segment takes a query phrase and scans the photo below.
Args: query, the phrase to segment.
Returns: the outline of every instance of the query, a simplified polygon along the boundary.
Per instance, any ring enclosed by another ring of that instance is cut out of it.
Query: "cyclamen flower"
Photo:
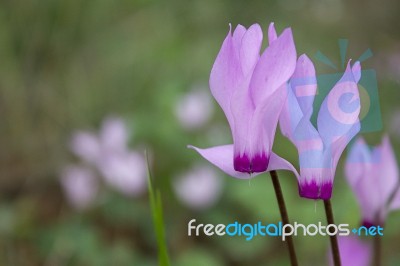
[[[388,212],[400,208],[399,171],[398,166],[389,138],[385,136],[381,144],[371,151],[363,139],[360,137],[352,147],[346,162],[345,171],[347,180],[355,195],[361,209],[362,217],[362,224],[368,227],[374,225],[383,225],[386,219]]]
[[[323,102],[319,111],[317,121],[317,129],[310,121],[313,111],[313,103],[317,88],[317,83],[314,65],[308,57],[304,54],[298,58],[296,69],[290,81],[287,100],[281,114],[280,125],[282,133],[296,146],[299,155],[300,175],[293,169],[298,178],[300,197],[315,199],[330,199],[332,194],[334,177],[338,161],[343,151],[352,138],[360,131],[359,115],[360,111],[360,99],[357,84],[361,75],[361,68],[358,62],[351,67],[349,62],[342,77],[331,90]]]
[[[190,146],[198,152],[206,159],[233,177],[242,178],[250,178],[252,173],[258,173],[275,168],[281,163],[280,158],[272,152],[272,147],[279,115],[286,98],[286,84],[295,69],[296,59],[296,51],[291,30],[290,28],[285,29],[278,38],[275,31],[269,31],[269,47],[260,55],[260,51],[263,35],[261,28],[257,23],[247,29],[241,25],[237,26],[233,34],[229,31],[213,66],[210,76],[210,87],[212,94],[223,110],[230,126],[234,145],[225,145],[202,149]]]
[[[371,245],[362,241],[362,240],[357,237],[353,236],[339,236],[338,238],[339,250],[341,258],[341,265],[346,266],[363,266],[370,265],[371,259],[372,250]],[[333,265],[332,254],[333,253],[329,252],[328,257],[329,265]]]
[[[214,169],[210,167],[206,166],[195,166],[189,171],[184,173],[180,176],[175,179],[173,185],[175,192],[180,200],[186,205],[191,208],[196,209],[205,209],[211,207],[218,199],[221,194],[222,186],[222,181]]]

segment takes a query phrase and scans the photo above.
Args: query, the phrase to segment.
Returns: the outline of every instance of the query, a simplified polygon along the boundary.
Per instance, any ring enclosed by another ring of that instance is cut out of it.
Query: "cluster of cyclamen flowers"
[[[314,127],[310,120],[313,110],[313,103],[317,88],[315,68],[310,59],[304,54],[297,59],[296,50],[291,29],[285,29],[279,38],[272,23],[269,28],[268,35],[270,46],[259,56],[263,36],[260,26],[255,24],[246,30],[242,25],[237,26],[233,33],[229,32],[216,59],[210,75],[210,86],[212,94],[225,113],[232,132],[233,144],[203,149],[193,147],[206,159],[233,177],[242,178],[250,178],[267,171],[282,169],[292,170],[298,178],[300,196],[312,199],[327,199],[331,198],[336,167],[339,159],[345,147],[360,130],[359,114],[360,110],[360,102],[357,84],[361,75],[361,67],[357,61],[352,67],[349,62],[343,76],[332,89],[322,104],[317,118],[318,130]],[[272,152],[273,142],[279,120],[282,133],[298,148],[300,168],[300,175],[289,162]],[[338,102],[340,96],[345,96],[344,101]]]
[[[265,172],[282,169],[292,171],[297,177],[300,196],[304,198],[329,200],[332,196],[334,178],[338,162],[345,148],[360,130],[360,98],[358,90],[358,83],[361,77],[361,67],[359,61],[352,64],[350,60],[341,78],[333,87],[322,103],[317,118],[317,128],[310,121],[313,111],[313,104],[317,89],[317,81],[315,69],[311,60],[304,54],[297,58],[296,48],[290,27],[286,29],[278,36],[272,22],[268,30],[269,45],[260,56],[263,34],[259,25],[255,24],[248,28],[238,25],[234,31],[230,29],[222,45],[211,71],[209,84],[212,94],[224,112],[232,133],[233,144],[202,149],[188,145],[203,157],[229,175],[241,179],[248,179]],[[350,153],[346,166],[347,178],[359,202],[363,215],[362,224],[367,226],[383,224],[388,211],[400,208],[400,196],[397,164],[389,140],[385,137],[383,143],[371,152],[363,140],[358,140]],[[297,147],[300,172],[290,163],[276,154],[272,150],[276,129],[279,123],[281,132]],[[340,240],[342,255],[354,253],[346,251],[346,247],[358,245],[358,241],[352,241],[352,245],[347,245],[345,240]],[[360,253],[368,255],[369,246],[361,242]],[[359,255],[366,261],[371,258]],[[346,258],[342,257],[345,266]]]

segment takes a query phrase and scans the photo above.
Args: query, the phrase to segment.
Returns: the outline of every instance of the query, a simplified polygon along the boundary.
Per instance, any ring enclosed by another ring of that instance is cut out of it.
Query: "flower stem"
[[[373,265],[376,266],[380,266],[381,264],[381,238],[379,234],[378,234],[374,237],[373,244],[374,253],[373,258]]]
[[[339,266],[341,265],[340,254],[338,246],[337,236],[335,235],[331,235],[333,236],[330,236],[331,247],[332,255],[334,263],[335,266]],[[325,210],[326,215],[328,224],[334,224],[334,218],[331,203],[329,198],[328,200],[324,200],[324,204]]]
[[[270,171],[270,175],[272,179],[273,185],[275,192],[279,208],[282,221],[284,225],[289,224],[289,220],[286,207],[281,188],[277,173],[274,169],[273,171]],[[286,240],[287,245],[290,257],[291,265],[293,266],[297,266],[298,264],[295,250],[292,236],[288,236]]]

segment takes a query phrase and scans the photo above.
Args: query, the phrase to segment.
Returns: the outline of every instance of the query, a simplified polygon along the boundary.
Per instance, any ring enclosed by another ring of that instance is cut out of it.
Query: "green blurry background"
[[[284,243],[274,238],[259,238],[246,242],[244,238],[187,237],[187,222],[194,217],[200,223],[229,223],[237,220],[243,223],[278,222],[280,218],[269,175],[264,174],[250,181],[237,180],[223,175],[224,187],[220,200],[211,208],[203,211],[191,211],[177,200],[170,182],[171,178],[203,159],[185,146],[190,143],[202,147],[231,142],[230,133],[222,111],[217,107],[211,120],[201,129],[193,131],[183,130],[173,112],[178,99],[196,84],[203,84],[206,91],[212,63],[228,30],[228,23],[249,26],[257,21],[265,31],[272,20],[280,33],[284,27],[292,26],[298,54],[307,53],[313,59],[319,74],[337,73],[333,69],[315,60],[316,51],[321,51],[335,63],[340,64],[338,38],[349,39],[348,57],[358,58],[369,47],[375,55],[363,63],[363,68],[377,71],[383,127],[389,133],[400,159],[400,129],[394,126],[395,112],[399,110],[400,42],[400,4],[396,1],[341,1],[337,0],[309,1],[218,1],[205,0],[183,1],[110,1],[2,0],[0,4],[0,265],[157,265],[157,250],[147,195],[131,199],[111,190],[102,197],[99,204],[85,212],[77,212],[69,206],[60,187],[59,172],[64,165],[74,160],[66,145],[75,129],[84,128],[97,129],[106,115],[115,114],[124,117],[133,128],[132,147],[146,147],[152,153],[152,170],[156,186],[162,192],[166,231],[172,265],[289,265]],[[322,202],[299,199],[293,174],[279,172],[291,220],[306,223],[325,222]],[[343,177],[343,155],[337,171],[333,201],[336,222],[357,226],[360,217],[357,204]],[[326,237],[295,237],[295,243],[301,265],[325,265],[329,242]],[[398,244],[400,240],[400,213],[392,213],[387,222],[383,240],[385,265],[398,265],[400,261]],[[297,164],[296,150],[278,132],[274,147],[277,153]],[[379,143],[383,132],[364,134],[371,146]],[[219,125],[222,133],[217,136],[210,135],[210,129]]]

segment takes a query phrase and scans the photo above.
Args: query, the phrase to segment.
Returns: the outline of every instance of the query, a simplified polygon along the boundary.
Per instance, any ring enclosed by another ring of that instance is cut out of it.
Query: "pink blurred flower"
[[[221,179],[213,168],[205,166],[195,166],[194,168],[175,179],[173,185],[175,192],[179,199],[187,206],[194,209],[205,209],[211,207],[219,198],[221,193],[222,187],[222,181]]]
[[[95,176],[93,172],[88,169],[84,167],[76,166],[67,166],[62,172],[61,177],[61,181],[62,187],[67,198],[71,205],[78,210],[82,210],[87,208],[93,204],[98,192],[98,181]]]
[[[128,143],[129,132],[126,125],[122,119],[115,117],[109,117],[103,123],[100,131],[98,135],[90,132],[80,131],[73,136],[71,143],[71,150],[80,158],[99,170],[106,182],[108,184],[126,195],[132,196],[136,196],[142,193],[146,188],[147,181],[146,172],[146,164],[143,156],[137,152],[129,150]]]
[[[146,163],[142,155],[136,152],[128,152],[121,154],[114,154],[103,156],[98,166],[105,180],[108,184],[124,194],[128,196],[134,196],[139,195],[145,191],[147,184],[146,173],[147,175]]]
[[[74,134],[71,141],[70,146],[72,152],[79,157],[84,160],[90,163],[97,163],[100,159],[102,154],[113,153],[125,152],[127,149],[128,135],[128,131],[125,124],[122,119],[115,117],[108,117],[103,123],[99,135],[97,135],[94,133],[86,131],[79,131]]]
[[[346,162],[345,171],[348,183],[353,191],[360,206],[362,215],[362,223],[367,226],[379,224],[383,224],[389,211],[400,208],[399,175],[398,165],[388,136],[384,136],[381,145],[377,146],[371,151],[363,139],[360,137],[352,147]]]
[[[338,237],[339,250],[341,258],[341,266],[365,266],[370,265],[371,259],[372,250],[371,245],[362,241],[358,237],[349,235],[351,236],[344,236]],[[329,251],[328,256],[329,265],[334,265],[333,263],[331,251],[330,253]]]
[[[282,159],[272,152],[272,148],[279,115],[286,98],[286,84],[293,73],[296,63],[296,51],[291,29],[287,27],[278,38],[275,30],[269,32],[269,45],[260,57],[260,52],[263,36],[261,28],[257,23],[247,29],[241,25],[237,26],[233,33],[229,31],[223,43],[210,74],[210,90],[224,112],[230,126],[233,140],[233,144],[201,149],[192,146],[188,147],[194,149],[207,160],[231,176],[239,178],[248,178],[256,176],[252,173],[259,173],[275,169]]]
[[[207,92],[203,90],[198,89],[194,89],[188,93],[181,98],[177,104],[175,110],[175,114],[178,120],[183,127],[187,129],[194,129],[202,127],[210,118],[213,112],[213,103],[211,98]]]

